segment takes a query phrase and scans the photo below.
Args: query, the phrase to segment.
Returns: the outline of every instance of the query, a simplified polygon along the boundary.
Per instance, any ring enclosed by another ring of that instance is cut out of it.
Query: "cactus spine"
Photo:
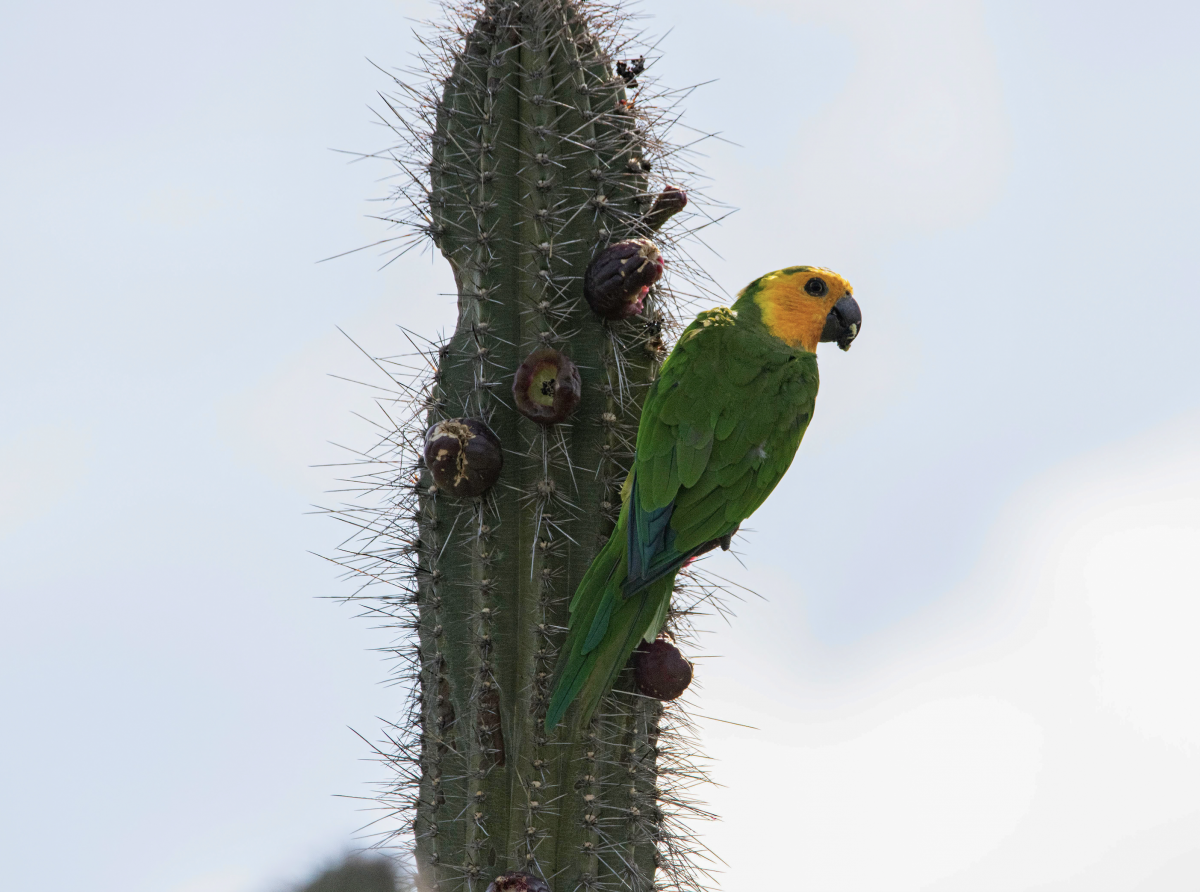
[[[427,185],[418,199],[423,227],[452,266],[458,293],[458,322],[452,338],[429,353],[437,368],[424,392],[422,428],[439,425],[439,434],[485,423],[504,452],[501,476],[487,491],[463,497],[436,483],[431,459],[403,472],[395,505],[361,522],[373,547],[351,550],[342,563],[377,582],[401,567],[415,580],[391,615],[407,610],[417,643],[409,664],[416,684],[412,728],[398,728],[396,762],[408,761],[413,800],[412,831],[421,892],[483,892],[504,871],[525,871],[557,892],[697,887],[686,853],[673,836],[660,773],[679,768],[679,754],[663,740],[663,703],[636,693],[630,669],[587,726],[574,732],[569,721],[549,735],[542,729],[556,659],[566,631],[570,597],[615,523],[644,393],[664,353],[659,332],[671,321],[656,287],[627,318],[601,319],[583,298],[584,270],[598,252],[623,239],[651,236],[687,198],[651,190],[647,152],[659,152],[605,43],[596,35],[597,11],[577,0],[487,0],[460,11],[459,40],[446,42],[447,72],[423,110],[428,131],[407,137],[409,151],[426,152]],[[549,348],[573,360],[583,384],[578,406],[561,424],[536,423],[517,412],[512,392],[514,374],[532,353]],[[410,427],[405,457],[420,452]]]

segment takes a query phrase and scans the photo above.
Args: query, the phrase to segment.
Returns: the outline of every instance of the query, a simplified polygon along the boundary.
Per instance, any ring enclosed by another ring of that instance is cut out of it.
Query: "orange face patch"
[[[815,353],[829,312],[838,299],[852,292],[849,284],[837,274],[825,269],[798,267],[772,273],[762,278],[754,298],[761,311],[763,322],[769,331],[792,347]]]

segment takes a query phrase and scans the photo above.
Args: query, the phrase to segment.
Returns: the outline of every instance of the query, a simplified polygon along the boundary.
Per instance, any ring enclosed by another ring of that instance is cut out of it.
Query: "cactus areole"
[[[367,567],[374,583],[408,565],[405,624],[415,632],[415,649],[403,652],[417,685],[411,720],[403,724],[393,764],[405,764],[391,801],[407,803],[420,892],[534,892],[700,890],[700,875],[690,859],[700,848],[679,821],[695,773],[662,700],[639,693],[631,665],[587,724],[567,720],[551,734],[543,730],[553,671],[567,629],[571,597],[616,522],[643,401],[663,354],[662,332],[675,324],[664,306],[663,260],[653,236],[687,201],[665,147],[639,103],[650,77],[639,66],[636,89],[614,71],[620,10],[578,0],[484,0],[449,11],[461,17],[436,45],[449,54],[433,95],[409,106],[428,129],[407,143],[409,153],[424,153],[428,181],[418,178],[420,224],[453,268],[459,315],[453,335],[429,354],[437,370],[424,380],[418,432],[407,434],[414,462],[395,473],[395,505],[381,536],[410,536],[399,557],[369,564],[373,543],[343,562]],[[380,521],[363,525],[374,544]]]

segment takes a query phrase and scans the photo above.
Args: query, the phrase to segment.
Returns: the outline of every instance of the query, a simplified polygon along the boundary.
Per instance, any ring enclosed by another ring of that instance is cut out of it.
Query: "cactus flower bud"
[[[519,367],[514,377],[512,389],[517,409],[521,414],[542,425],[551,425],[564,421],[579,403],[582,392],[580,375],[574,363],[558,351],[550,348],[540,348],[529,355]]]
[[[613,244],[599,253],[587,267],[584,277],[584,294],[590,306],[597,314],[606,319],[619,319],[640,313],[649,288],[662,276],[664,268],[662,257],[656,246],[649,239],[630,239]]]
[[[472,497],[482,495],[497,481],[503,465],[503,457],[499,439],[482,420],[473,418],[459,418],[440,421],[428,429],[425,437],[424,460],[439,488],[458,497]]]
[[[693,676],[693,668],[676,646],[662,637],[650,643],[642,642],[635,653],[635,672],[637,687],[641,694],[661,700],[673,700],[679,697],[689,686]]]
[[[518,871],[510,871],[495,878],[487,888],[485,892],[551,892],[550,886],[543,880],[530,874]]]
[[[687,193],[681,187],[668,185],[656,199],[654,205],[645,217],[645,223],[651,232],[658,231],[666,222],[669,218],[685,208],[688,202]]]

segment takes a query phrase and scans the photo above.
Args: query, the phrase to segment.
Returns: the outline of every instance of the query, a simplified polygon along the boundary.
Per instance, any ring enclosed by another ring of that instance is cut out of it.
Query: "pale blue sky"
[[[1190,260],[1197,238],[1200,72],[1194,4],[646,0],[652,31],[667,31],[659,74],[676,86],[719,78],[688,101],[688,121],[738,144],[708,143],[702,165],[715,196],[741,210],[707,235],[707,270],[731,293],[759,273],[796,262],[832,266],[854,282],[866,325],[852,352],[823,351],[819,409],[793,470],[740,543],[745,570],[725,556],[713,565],[763,594],[708,637],[695,697],[700,712],[760,730],[707,723],[722,824],[701,828],[727,862],[726,889],[762,883],[827,890],[1162,890],[1200,879],[1200,667],[1189,631],[1200,621],[1200,369],[1193,343],[1200,303]],[[6,10],[1,35],[0,381],[0,683],[5,716],[0,746],[5,885],[37,892],[272,892],[343,850],[368,817],[352,799],[384,776],[350,726],[372,738],[402,702],[374,648],[388,640],[331,598],[348,591],[310,551],[331,551],[340,531],[303,511],[333,485],[331,441],[368,444],[368,393],[326,376],[371,374],[336,325],[377,354],[403,349],[395,322],[431,334],[454,324],[445,263],[416,255],[381,272],[370,252],[318,266],[315,260],[381,237],[365,199],[383,194],[383,167],[349,166],[328,148],[375,149],[387,141],[367,110],[387,81],[366,62],[407,64],[412,20],[430,16],[432,5],[412,3],[39,3]]]

